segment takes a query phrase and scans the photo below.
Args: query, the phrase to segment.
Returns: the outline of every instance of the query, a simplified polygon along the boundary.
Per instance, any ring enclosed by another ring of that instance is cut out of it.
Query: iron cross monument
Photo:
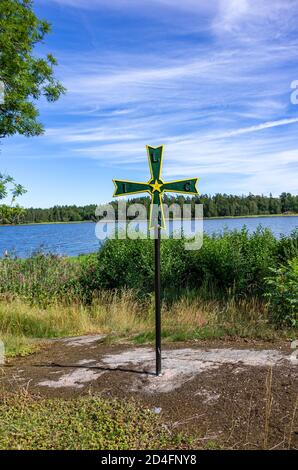
[[[148,182],[138,182],[122,180],[113,180],[115,187],[114,197],[123,196],[147,192],[151,197],[149,229],[155,229],[155,301],[156,323],[156,375],[161,376],[161,299],[160,254],[160,230],[165,228],[165,221],[162,200],[163,192],[185,193],[183,194],[198,195],[197,184],[198,178],[193,178],[182,180],[178,180],[170,182],[164,182],[161,176],[164,146],[154,147],[146,146],[151,176]]]

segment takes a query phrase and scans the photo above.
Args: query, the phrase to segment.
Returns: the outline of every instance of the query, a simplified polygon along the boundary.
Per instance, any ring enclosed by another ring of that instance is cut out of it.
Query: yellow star
[[[154,192],[156,191],[161,192],[161,189],[160,189],[162,185],[163,184],[159,184],[157,180],[155,180],[155,183],[150,185],[153,189],[153,193]]]

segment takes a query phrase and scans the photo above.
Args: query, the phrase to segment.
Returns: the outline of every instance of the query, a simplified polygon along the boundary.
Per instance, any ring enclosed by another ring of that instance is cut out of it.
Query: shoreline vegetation
[[[228,219],[226,220],[233,219],[237,219],[258,218],[287,217],[298,217],[298,213],[282,213],[278,214],[270,214],[254,215],[228,216],[224,216],[204,217],[203,220],[211,220]],[[14,226],[21,226],[44,225],[52,225],[77,224],[92,223],[96,223],[96,220],[79,220],[77,221],[66,221],[44,222],[34,222],[28,223],[24,222],[16,223],[0,224],[0,227]],[[180,219],[169,219],[172,221]],[[132,218],[129,222],[134,220]],[[140,222],[147,222],[144,220]],[[191,220],[189,219],[183,219],[186,220]],[[110,222],[115,222],[113,221],[107,221]]]
[[[152,240],[108,240],[97,253],[70,258],[40,253],[26,259],[5,258],[0,260],[0,339],[4,342],[7,356],[23,355],[33,352],[46,339],[93,333],[108,334],[107,341],[123,340],[139,344],[154,342],[154,257]],[[203,247],[197,251],[186,251],[184,245],[185,240],[168,239],[161,242],[161,255],[163,341],[186,341],[233,337],[273,340],[284,339],[291,340],[297,338],[298,314],[297,304],[298,292],[298,230],[277,240],[269,229],[260,228],[251,234],[244,228],[240,231],[230,231],[214,236],[206,235]]]
[[[213,196],[205,194],[193,197],[178,195],[163,195],[163,204],[169,207],[174,204],[180,208],[182,214],[183,206],[186,204],[191,207],[191,217],[194,218],[195,214],[195,206],[199,204],[203,205],[203,214],[206,219],[213,218],[229,218],[256,217],[286,215],[298,215],[298,195],[294,195],[284,192],[278,197],[250,194],[247,196],[242,196],[223,194],[217,194]],[[49,223],[62,222],[68,223],[86,221],[90,222],[100,220],[95,216],[97,207],[102,207],[104,212],[106,204],[97,205],[91,204],[83,206],[69,205],[58,205],[46,209],[38,208],[23,208],[19,206],[10,206],[3,204],[0,207],[0,224],[6,225],[15,224]],[[141,204],[149,215],[151,200],[147,197],[136,197],[125,201],[127,208],[131,207],[134,204]],[[118,200],[107,203],[112,206],[117,220],[118,208]]]

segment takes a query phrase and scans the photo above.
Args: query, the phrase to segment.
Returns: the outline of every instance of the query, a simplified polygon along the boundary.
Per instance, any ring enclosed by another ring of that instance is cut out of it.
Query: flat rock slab
[[[294,370],[297,360],[290,349],[286,352],[279,349],[244,348],[226,347],[200,347],[196,344],[192,347],[172,347],[162,350],[162,374],[159,378],[155,376],[155,350],[149,347],[117,346],[108,346],[102,343],[105,337],[101,335],[87,335],[84,336],[54,340],[49,348],[27,358],[14,361],[7,367],[2,368],[3,373],[2,382],[13,380],[20,384],[30,384],[36,388],[61,389],[78,390],[99,384],[101,377],[105,376],[105,380],[117,371],[125,375],[126,387],[132,391],[141,391],[145,393],[167,393],[179,388],[186,383],[207,372],[220,371],[223,366],[230,365],[234,376],[246,368],[269,367],[292,367]],[[131,380],[127,383],[127,373]]]
[[[163,367],[163,372],[160,378],[148,374],[147,381],[141,381],[145,392],[169,392],[180,387],[186,382],[194,378],[203,372],[220,369],[222,365],[227,364],[242,366],[278,366],[285,362],[290,361],[292,357],[274,350],[257,350],[243,349],[239,350],[230,348],[218,349],[208,349],[204,350],[187,348],[188,349],[173,349],[169,351],[164,351],[162,355]],[[120,353],[107,355],[102,357],[101,362],[111,368],[116,368],[128,366],[131,364],[140,366],[144,371],[154,371],[154,350],[147,348],[136,348]],[[132,385],[132,390],[139,386],[137,379]],[[237,373],[238,369],[236,368],[233,373]]]
[[[71,387],[76,388],[82,388],[87,384],[96,380],[104,374],[117,370],[125,372],[126,367],[128,372],[130,365],[136,366],[135,371],[147,377],[146,381],[137,377],[131,382],[131,389],[135,390],[142,386],[145,392],[169,392],[180,387],[186,382],[205,371],[218,369],[225,364],[231,364],[240,366],[280,366],[284,363],[291,361],[291,356],[282,353],[274,350],[224,349],[176,349],[164,352],[162,356],[163,364],[163,372],[160,378],[154,375],[154,350],[149,348],[133,348],[126,351],[102,356],[100,361],[84,359],[79,361],[72,365],[67,365],[66,370],[61,372],[60,376],[38,382],[38,386],[57,388]],[[79,346],[71,341],[65,344]],[[81,342],[85,345],[93,342]],[[239,368],[233,371],[238,373]]]
[[[109,398],[134,399],[158,413],[173,427],[202,433],[201,439],[223,439],[225,443],[239,438],[239,446],[253,448],[260,446],[263,438],[268,400],[273,400],[270,412],[270,435],[267,439],[271,446],[283,447],[286,440],[292,445],[298,438],[295,433],[297,402],[297,360],[289,343],[220,342],[212,341],[199,343],[173,344],[164,346],[162,353],[162,377],[155,377],[155,353],[152,347],[135,347],[129,344],[119,345],[106,345],[103,336],[96,335],[52,341],[41,351],[30,356],[9,361],[4,367],[0,367],[0,389],[15,391],[23,388],[43,396],[69,398],[90,393],[100,394]]]

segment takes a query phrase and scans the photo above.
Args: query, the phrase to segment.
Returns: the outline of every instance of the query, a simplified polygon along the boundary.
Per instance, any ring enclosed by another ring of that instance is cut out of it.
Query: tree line
[[[194,215],[195,204],[203,204],[204,217],[226,217],[254,215],[262,215],[294,213],[298,213],[298,196],[283,192],[279,197],[249,194],[248,196],[242,196],[222,194],[218,194],[211,196],[206,194],[194,197],[174,196],[164,195],[164,203],[168,205],[175,203],[181,206],[185,203],[192,204],[192,214]],[[97,206],[94,204],[84,206],[70,205],[55,206],[47,209],[37,208],[31,208],[23,209],[19,207],[9,209],[8,206],[0,205],[0,223],[4,224],[23,223],[69,222],[92,221],[96,221],[95,211]],[[132,198],[126,202],[128,206],[136,203],[143,204],[149,209],[150,203],[150,197]],[[117,215],[117,201],[112,201],[111,203],[115,209]]]

